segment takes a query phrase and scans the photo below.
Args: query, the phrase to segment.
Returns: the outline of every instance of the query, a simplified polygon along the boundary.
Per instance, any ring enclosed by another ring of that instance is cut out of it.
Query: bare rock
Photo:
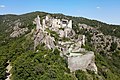
[[[21,24],[22,25],[19,19],[17,20],[14,22],[13,22],[15,26],[13,27],[13,31],[10,35],[10,37],[14,38],[15,37],[19,37],[21,35],[26,34],[24,33],[28,31],[28,30],[27,26],[26,28],[20,28]]]
[[[71,72],[78,70],[83,70],[83,71],[87,70],[87,69],[95,72],[96,74],[97,72],[97,68],[95,64],[94,57],[95,59],[95,56],[93,52],[89,52],[83,55],[76,55],[78,56],[74,55],[76,56],[73,55],[68,57],[68,68],[69,68]]]
[[[19,37],[21,35],[26,34],[24,33],[28,31],[28,28],[21,28],[17,27],[19,28],[14,27],[15,29],[14,30],[10,35],[10,37],[14,38],[15,37]]]

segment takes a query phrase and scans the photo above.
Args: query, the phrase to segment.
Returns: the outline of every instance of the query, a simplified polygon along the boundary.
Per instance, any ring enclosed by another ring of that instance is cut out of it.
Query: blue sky
[[[41,11],[53,13],[62,13],[68,15],[84,17],[92,19],[94,19],[105,22],[112,24],[119,24],[120,26],[120,0],[0,0],[0,14],[11,14],[9,13],[18,14],[22,14],[34,11]]]

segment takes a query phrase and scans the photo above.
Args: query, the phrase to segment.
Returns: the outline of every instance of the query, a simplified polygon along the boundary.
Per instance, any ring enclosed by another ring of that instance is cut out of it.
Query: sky
[[[67,15],[83,17],[91,19],[93,19],[97,20],[111,24],[115,24],[120,25],[120,0],[0,0],[0,15],[7,14],[22,14],[31,12],[36,11],[40,11],[52,13],[61,13]]]

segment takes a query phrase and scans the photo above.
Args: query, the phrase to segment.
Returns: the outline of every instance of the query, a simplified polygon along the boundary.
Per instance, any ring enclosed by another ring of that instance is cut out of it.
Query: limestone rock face
[[[70,20],[68,26],[68,27],[72,29],[72,20]]]
[[[72,29],[68,28],[66,28],[64,29],[65,37],[69,37]]]
[[[34,51],[35,49],[39,44],[43,44],[44,42],[46,48],[47,47],[49,49],[54,49],[55,47],[55,43],[54,45],[55,40],[53,36],[52,38],[49,34],[48,36],[46,32],[45,34],[41,29],[34,37]]]
[[[36,47],[41,43],[43,43],[45,35],[44,35],[42,31],[38,32],[37,31],[34,35],[34,51]]]
[[[49,36],[51,35],[46,35],[44,40],[44,44],[45,43],[47,48],[50,49],[55,49],[55,43],[54,45],[55,40],[54,37]]]
[[[68,57],[68,67],[70,70],[72,72],[80,69],[81,70],[85,71],[87,69],[92,71],[96,71],[94,72],[97,73],[97,68],[94,62],[94,59],[95,57],[93,52],[89,52],[84,55],[75,56],[77,55],[74,56],[74,55]]]
[[[64,31],[63,30],[59,30],[59,35],[60,37],[64,37]]]
[[[13,37],[19,37],[21,35],[26,34],[24,33],[28,31],[28,30],[27,26],[26,28],[19,28],[20,24],[22,23],[18,22],[17,22],[13,28],[14,31],[10,34],[10,38],[11,37],[15,38]]]
[[[55,47],[55,43],[54,45],[55,40],[53,36],[52,38],[49,33],[46,31],[45,32],[46,24],[45,20],[47,21],[49,21],[49,17],[47,15],[46,18],[47,19],[43,19],[42,25],[43,24],[42,26],[40,22],[40,18],[38,15],[34,22],[36,25],[36,30],[34,36],[34,51],[38,45],[41,44],[45,44],[45,47],[49,49],[54,49]]]
[[[40,19],[39,14],[35,20],[36,22],[36,28],[38,31],[41,27]]]

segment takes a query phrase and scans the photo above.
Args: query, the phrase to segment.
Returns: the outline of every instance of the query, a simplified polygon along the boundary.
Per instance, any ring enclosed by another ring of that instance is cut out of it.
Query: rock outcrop
[[[85,25],[87,24],[79,24],[79,27],[81,30],[85,30],[85,33],[89,33],[91,35],[90,39],[90,43],[93,44],[94,47],[97,52],[104,52],[109,54],[109,53],[111,50],[111,46],[113,46],[112,43],[116,43],[118,45],[115,47],[120,48],[120,39],[114,36],[109,35],[105,35],[101,32],[98,30],[96,30],[98,29],[90,26]]]
[[[79,55],[76,55],[68,56],[68,67],[70,70],[72,72],[80,69],[81,70],[86,71],[84,70],[89,70],[94,71],[97,75],[97,68],[95,64],[95,56],[93,52],[88,52],[85,54],[84,55],[79,53]]]
[[[42,25],[40,21],[41,21],[39,16],[36,16],[38,17],[34,20],[34,24],[36,24],[36,27],[34,35],[34,50],[36,50],[36,47],[40,44],[45,44],[45,47],[49,49],[53,49],[58,48],[60,51],[60,56],[66,56],[67,58],[68,63],[68,67],[70,70],[72,72],[80,69],[81,70],[89,70],[94,71],[97,75],[97,68],[95,64],[95,59],[94,59],[95,57],[94,52],[88,51],[83,48],[81,48],[82,45],[85,46],[85,42],[86,38],[85,35],[77,35],[77,40],[75,37],[76,35],[73,29],[72,28],[72,20],[68,21],[70,20],[62,19],[63,20],[58,19],[55,19],[49,16],[46,16],[46,18],[42,20]],[[60,40],[59,38],[56,42],[53,36],[52,37],[50,31],[56,32],[57,35],[58,33]],[[64,38],[66,40],[61,40]]]
[[[55,40],[53,36],[52,38],[49,33],[46,31],[45,30],[45,24],[43,27],[40,23],[40,18],[38,15],[34,22],[36,25],[36,30],[34,36],[34,51],[38,45],[41,44],[45,44],[45,47],[49,49],[54,49],[55,47],[55,43],[54,45]]]
[[[20,25],[21,27],[21,23],[19,22],[15,22],[15,26],[13,27],[13,31],[10,35],[10,37],[14,37],[12,38],[16,37],[20,37],[18,36],[25,34],[28,30],[27,26],[26,28],[19,28]]]

